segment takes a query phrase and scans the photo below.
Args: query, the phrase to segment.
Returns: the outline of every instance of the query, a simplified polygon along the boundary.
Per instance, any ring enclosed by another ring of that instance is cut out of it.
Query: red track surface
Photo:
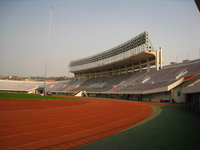
[[[47,101],[43,102],[39,100],[0,100],[0,149],[4,150],[7,149],[22,150],[41,149],[45,150],[52,149],[50,150],[71,149],[86,144],[116,133],[134,125],[150,116],[154,110],[148,106],[156,103],[145,103],[125,101],[97,99],[91,98],[87,98],[87,101]]]

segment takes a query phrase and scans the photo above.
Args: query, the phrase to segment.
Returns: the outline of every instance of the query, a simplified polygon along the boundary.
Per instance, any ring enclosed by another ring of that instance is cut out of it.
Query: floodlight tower
[[[50,41],[51,26],[52,19],[53,7],[51,7],[50,10],[50,18],[49,23],[48,34],[47,47],[45,53],[45,60],[44,75],[44,90],[43,103],[45,99],[46,89],[46,82],[47,68],[47,60],[49,47]]]

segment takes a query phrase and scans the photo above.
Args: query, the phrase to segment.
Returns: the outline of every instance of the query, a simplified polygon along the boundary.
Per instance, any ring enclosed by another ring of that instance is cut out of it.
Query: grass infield
[[[103,139],[75,149],[76,150],[135,150],[180,150],[199,149],[200,145],[199,139],[200,131],[200,116],[196,114],[182,110],[179,106],[174,106],[154,106],[154,114],[148,118],[150,120],[146,120],[140,124],[130,128],[117,134],[113,135]]]
[[[32,94],[16,93],[0,93],[0,99],[26,99],[43,100],[44,98],[44,96],[40,95]],[[71,98],[61,97],[51,96],[47,96],[46,94],[45,99],[48,100],[77,100],[79,99]]]

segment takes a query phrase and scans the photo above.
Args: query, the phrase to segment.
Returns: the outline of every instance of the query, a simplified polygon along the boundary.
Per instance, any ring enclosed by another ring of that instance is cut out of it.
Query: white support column
[[[156,65],[156,71],[160,70],[159,69],[159,53],[160,52],[156,51],[156,58],[155,59],[156,63],[155,61]]]
[[[160,48],[159,56],[159,60],[160,68],[161,70],[163,66],[162,65],[163,61],[162,54],[162,48],[160,46],[159,50]]]
[[[151,71],[150,70],[150,62],[148,58],[147,60],[147,72]]]

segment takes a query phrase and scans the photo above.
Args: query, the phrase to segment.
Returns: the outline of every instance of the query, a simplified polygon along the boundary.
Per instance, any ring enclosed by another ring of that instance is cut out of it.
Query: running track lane
[[[110,100],[87,98],[87,101],[47,101],[43,102],[39,100],[0,100],[0,149],[5,150],[5,149],[22,150],[32,149],[53,150],[71,149],[100,139],[109,136],[132,126],[150,116],[154,110],[148,105],[152,103],[143,103],[127,101]]]

